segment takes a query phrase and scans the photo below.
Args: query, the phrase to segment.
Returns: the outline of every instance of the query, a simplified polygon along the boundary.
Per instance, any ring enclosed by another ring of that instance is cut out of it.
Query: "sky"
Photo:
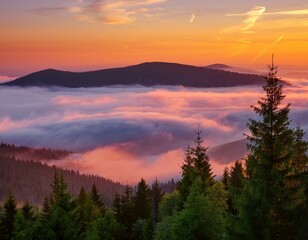
[[[233,66],[263,69],[270,60],[271,53],[275,53],[277,61],[282,69],[292,68],[303,69],[307,68],[307,62],[305,58],[308,54],[308,2],[304,0],[255,1],[223,0],[207,1],[199,0],[47,0],[12,0],[0,2],[0,79],[9,79],[27,74],[41,69],[52,68],[74,71],[82,71],[129,65],[150,61],[176,62],[202,66],[214,63],[223,63]]]

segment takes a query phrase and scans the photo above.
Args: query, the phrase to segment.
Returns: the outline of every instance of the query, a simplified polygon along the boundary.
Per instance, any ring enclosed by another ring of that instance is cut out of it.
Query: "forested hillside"
[[[18,201],[22,202],[28,200],[31,204],[40,205],[43,203],[45,195],[46,197],[51,192],[50,186],[53,180],[54,174],[56,172],[61,173],[68,184],[68,188],[73,195],[77,195],[81,187],[84,187],[88,192],[94,183],[98,189],[103,193],[103,199],[106,204],[110,204],[116,192],[123,192],[124,186],[119,183],[116,183],[110,180],[105,179],[102,177],[90,175],[83,175],[70,170],[64,170],[56,167],[52,167],[36,162],[16,160],[16,158],[0,156],[0,201],[3,201],[10,191],[15,196]]]
[[[46,148],[32,148],[24,146],[17,146],[13,144],[9,144],[3,143],[1,141],[0,148],[0,155],[2,156],[6,156],[15,157],[16,159],[31,160],[35,161],[46,160],[58,160],[63,159],[71,154],[72,152],[65,150],[54,149]]]

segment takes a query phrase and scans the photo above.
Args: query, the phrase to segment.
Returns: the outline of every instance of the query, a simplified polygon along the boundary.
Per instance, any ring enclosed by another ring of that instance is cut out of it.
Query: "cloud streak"
[[[166,2],[166,0],[108,0],[104,1],[96,0],[86,4],[82,1],[79,5],[69,6],[67,11],[74,14],[76,19],[80,21],[87,21],[95,19],[95,20],[111,25],[115,25],[126,24],[131,23],[141,16],[145,17],[153,14],[151,6]]]
[[[252,9],[243,14],[227,14],[225,15],[230,17],[239,16],[244,16],[246,17],[241,25],[224,29],[223,32],[228,33],[236,31],[240,31],[242,33],[246,33],[244,34],[251,33],[255,33],[251,30],[259,18],[263,15],[266,10],[267,9],[263,6],[254,6]]]
[[[262,56],[272,47],[276,44],[278,43],[285,37],[286,33],[284,33],[269,45],[266,47],[256,55],[253,61],[254,62]]]
[[[223,30],[224,33],[228,33],[240,31],[242,33],[255,33],[252,29],[258,20],[263,16],[282,16],[286,15],[293,16],[304,16],[308,15],[308,9],[288,10],[284,11],[270,12],[266,12],[266,8],[263,6],[254,6],[251,10],[246,12],[247,13],[232,13],[226,14],[226,16],[231,17],[246,17],[243,22],[243,24],[234,27],[230,27]]]

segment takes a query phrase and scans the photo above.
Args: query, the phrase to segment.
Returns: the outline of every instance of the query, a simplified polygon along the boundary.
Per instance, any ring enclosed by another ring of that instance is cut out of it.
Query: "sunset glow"
[[[14,79],[39,70],[51,68],[79,72],[132,65],[144,62],[173,62],[191,65],[202,66],[219,63],[231,66],[230,71],[264,75],[273,52],[279,68],[278,76],[292,84],[285,87],[288,102],[292,104],[292,124],[300,123],[307,131],[308,71],[307,57],[308,53],[308,1],[256,1],[150,0],[61,0],[45,1],[37,0],[21,1],[13,0],[0,2],[0,83]],[[90,174],[96,174],[124,182],[134,183],[141,177],[151,181],[157,177],[166,180],[179,175],[185,149],[188,144],[193,144],[194,132],[198,125],[203,130],[206,146],[212,147],[241,140],[247,131],[246,123],[253,114],[251,107],[264,94],[260,86],[224,88],[187,88],[179,86],[157,86],[145,87],[133,85],[95,88],[22,88],[16,87],[0,89],[0,141],[34,147],[66,148],[75,154],[60,162],[48,163]],[[215,174],[221,175],[223,168],[230,165],[235,159],[223,161],[213,158],[211,163]],[[135,170],[130,174],[123,174],[128,166]]]
[[[304,58],[308,53],[307,39],[308,13],[308,4],[304,1],[281,1],[277,2],[261,1],[256,6],[254,1],[214,1],[206,2],[199,0],[188,1],[178,0],[137,0],[131,1],[119,0],[97,1],[91,0],[41,1],[33,0],[21,2],[13,1],[1,1],[0,20],[1,31],[0,48],[0,76],[20,76],[40,69],[51,68],[80,71],[117,66],[123,66],[148,61],[156,61],[177,62],[203,66],[216,62],[220,62],[234,66],[251,66],[261,68],[267,63],[271,53],[275,52],[282,68],[289,66],[307,67],[307,62]]]

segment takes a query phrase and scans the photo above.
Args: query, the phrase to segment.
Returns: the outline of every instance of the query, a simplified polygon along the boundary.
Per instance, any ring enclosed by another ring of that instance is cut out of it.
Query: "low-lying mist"
[[[129,87],[117,86],[117,87],[81,89],[53,88],[22,88],[0,87],[0,141],[4,142],[33,147],[45,147],[65,149],[77,152],[66,160],[49,162],[67,168],[78,170],[83,173],[96,174],[123,182],[134,182],[143,177],[148,180],[159,179],[168,179],[179,176],[185,150],[188,144],[192,145],[195,134],[195,130],[198,126],[203,130],[204,145],[211,147],[239,140],[244,138],[243,133],[247,133],[246,124],[250,118],[255,116],[251,108],[263,94],[262,88],[256,87],[217,88],[203,89],[176,87],[143,87],[137,86]],[[285,88],[286,99],[284,103],[291,103],[291,117],[295,126],[298,122],[305,130],[308,130],[308,85],[304,81],[291,81],[292,85]],[[220,175],[224,167],[236,160],[225,157],[221,161],[212,156],[212,166],[215,173]]]

